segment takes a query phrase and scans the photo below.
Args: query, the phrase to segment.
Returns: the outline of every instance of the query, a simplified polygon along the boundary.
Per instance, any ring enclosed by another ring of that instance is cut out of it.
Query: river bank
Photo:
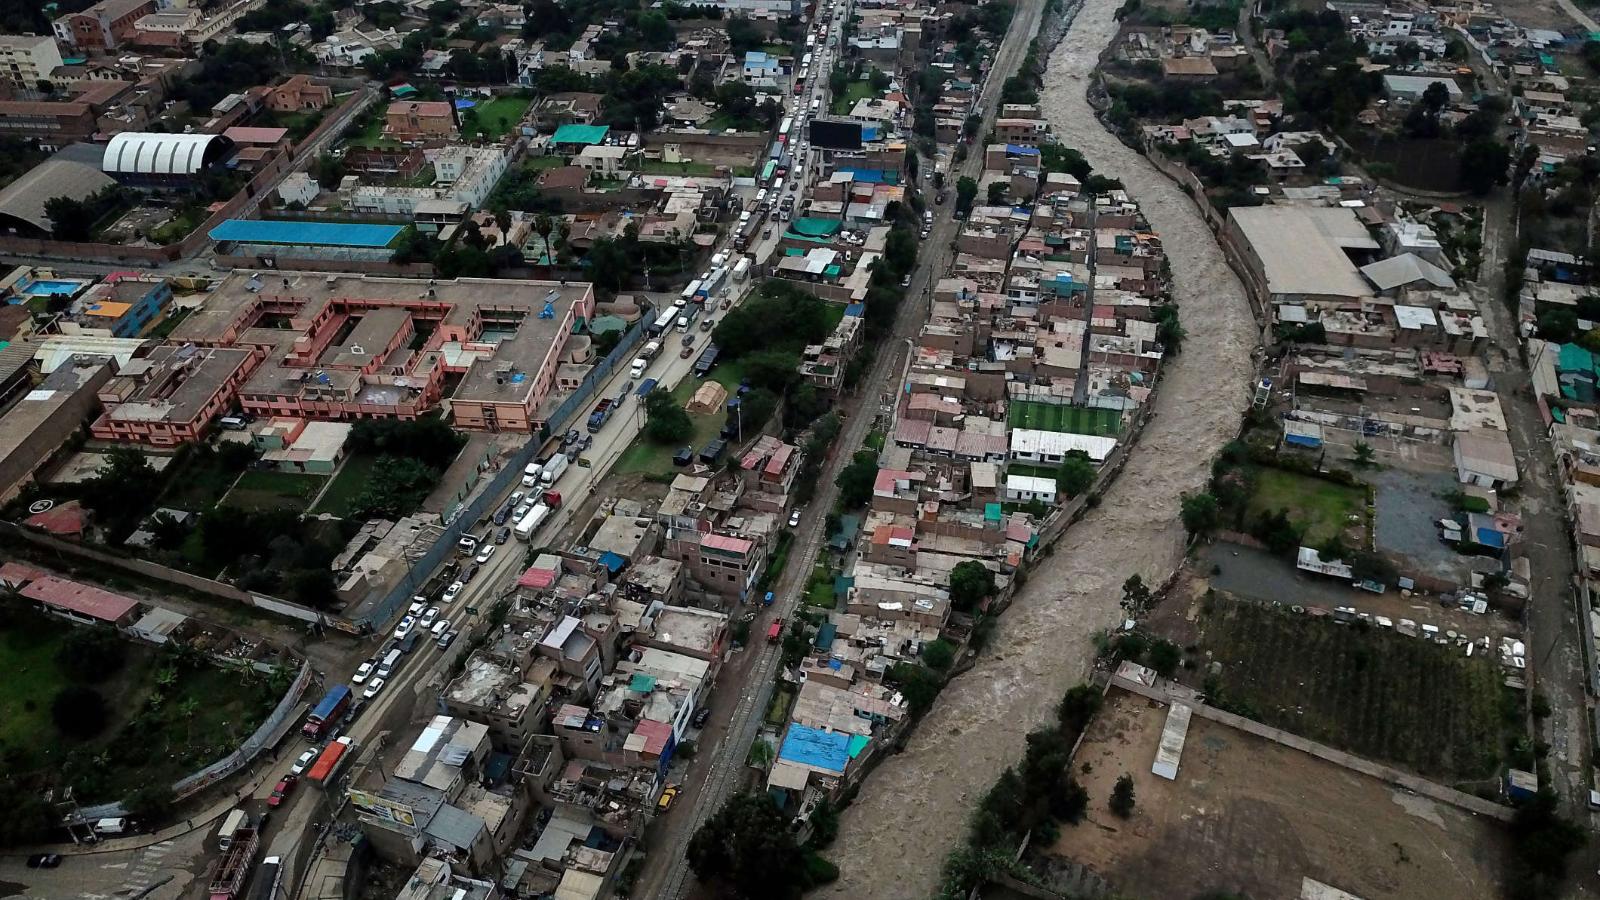
[[[1245,293],[1188,197],[1156,169],[1104,129],[1084,96],[1100,54],[1117,30],[1114,14],[1120,0],[1085,0],[1050,56],[1041,103],[1059,141],[1082,152],[1100,174],[1120,178],[1160,237],[1171,265],[1174,291],[1188,335],[1184,352],[1169,361],[1152,418],[1126,467],[1099,504],[1063,536],[1053,554],[1039,564],[1000,621],[989,652],[947,687],[902,754],[888,759],[866,780],[855,803],[842,815],[839,835],[828,854],[840,867],[840,880],[821,893],[882,898],[926,898],[935,890],[943,858],[963,837],[972,808],[1002,770],[1021,758],[1026,734],[1049,717],[1066,688],[1084,679],[1094,655],[1093,635],[1119,620],[1120,583],[1135,572],[1151,583],[1164,582],[1181,560],[1184,536],[1178,515],[1181,494],[1204,487],[1212,457],[1234,434],[1247,401],[1257,332]]]

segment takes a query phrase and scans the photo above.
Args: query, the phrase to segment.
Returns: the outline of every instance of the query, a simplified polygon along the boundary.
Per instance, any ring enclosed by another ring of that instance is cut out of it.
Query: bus
[[[778,140],[781,142],[786,142],[793,125],[793,117],[785,117],[780,124]]]
[[[806,79],[804,73],[796,77],[794,82],[793,93],[796,96],[800,96],[804,92]]]
[[[772,180],[778,164],[777,159],[769,159],[765,164],[762,171],[760,179],[762,183],[766,183]]]
[[[689,283],[681,294],[681,298],[686,302],[693,302],[697,293],[701,286],[701,280],[697,279]]]
[[[778,142],[774,142],[771,147],[768,157],[771,160],[776,160],[781,156],[783,149],[783,144]]]
[[[660,316],[651,324],[647,330],[648,334],[652,337],[657,337],[670,329],[673,325],[678,314],[678,309],[675,307],[668,310]]]
[[[802,70],[807,69],[812,61],[812,53],[808,51],[803,55],[801,63]]]

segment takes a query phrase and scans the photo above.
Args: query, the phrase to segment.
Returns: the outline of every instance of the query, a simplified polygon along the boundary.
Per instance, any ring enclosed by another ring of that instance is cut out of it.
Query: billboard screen
[[[809,140],[813,147],[836,150],[859,150],[862,145],[862,123],[839,119],[817,118],[811,120],[809,126]]]

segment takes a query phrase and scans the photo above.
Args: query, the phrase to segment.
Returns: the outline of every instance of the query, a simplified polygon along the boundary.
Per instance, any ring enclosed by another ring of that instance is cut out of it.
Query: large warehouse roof
[[[37,166],[0,191],[0,220],[14,220],[45,233],[52,232],[52,224],[45,212],[45,204],[55,197],[65,197],[81,201],[116,182],[90,165],[68,159],[52,158]]]
[[[228,141],[220,135],[124,132],[114,136],[106,148],[101,171],[109,174],[194,175],[218,158],[226,149]]]
[[[1276,295],[1298,295],[1348,297],[1372,296],[1372,291],[1346,249],[1377,250],[1380,246],[1368,234],[1353,210],[1346,208],[1309,208],[1271,205],[1254,207],[1234,206],[1229,212],[1252,252],[1260,261],[1269,293]]]

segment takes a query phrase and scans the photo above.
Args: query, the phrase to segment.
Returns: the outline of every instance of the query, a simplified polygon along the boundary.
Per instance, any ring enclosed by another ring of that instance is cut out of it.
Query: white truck
[[[744,282],[748,277],[751,266],[750,258],[746,256],[739,259],[732,271],[733,280],[736,282]]]
[[[544,465],[541,475],[542,484],[547,488],[552,487],[566,470],[569,464],[566,455],[558,454]]]
[[[528,463],[525,468],[522,483],[523,487],[533,487],[538,486],[541,473],[541,463],[536,461]]]
[[[543,523],[550,513],[550,507],[541,502],[533,507],[516,525],[514,532],[517,539],[526,542],[531,541],[532,536]]]
[[[648,341],[633,362],[630,368],[630,377],[636,379],[642,376],[651,361],[661,352],[661,342],[657,340]]]

